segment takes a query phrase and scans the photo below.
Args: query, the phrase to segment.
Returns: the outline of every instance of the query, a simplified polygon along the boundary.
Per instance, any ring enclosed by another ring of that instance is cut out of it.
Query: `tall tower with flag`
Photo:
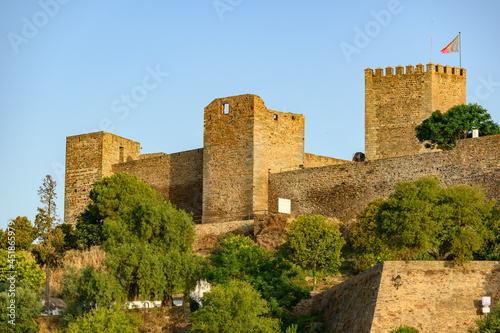
[[[426,151],[416,137],[414,128],[433,113],[436,110],[446,111],[453,106],[466,103],[466,70],[462,68],[438,65],[429,62],[426,66],[419,64],[415,67],[411,65],[406,66],[406,72],[404,66],[397,66],[395,69],[389,66],[384,71],[381,67],[373,70],[368,67],[365,71],[365,152],[367,160],[374,160],[414,154]]]

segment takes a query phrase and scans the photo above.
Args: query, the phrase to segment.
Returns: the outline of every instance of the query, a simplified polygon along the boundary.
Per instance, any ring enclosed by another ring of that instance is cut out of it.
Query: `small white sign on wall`
[[[281,213],[287,214],[291,214],[291,200],[289,199],[278,198],[278,212]]]

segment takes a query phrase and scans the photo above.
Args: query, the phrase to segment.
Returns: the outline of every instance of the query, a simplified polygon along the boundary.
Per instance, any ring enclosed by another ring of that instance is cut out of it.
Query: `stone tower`
[[[369,68],[365,70],[365,152],[367,161],[419,153],[422,147],[415,135],[414,128],[433,113],[436,110],[446,111],[453,106],[466,103],[466,70],[462,68],[438,65],[428,63],[424,72],[424,65],[418,64],[415,69],[412,65],[406,66],[406,74],[403,66],[397,66],[395,74],[392,67],[387,67],[384,74],[382,68],[378,68],[374,71]]]
[[[233,220],[251,218],[254,213],[261,213],[268,210],[268,172],[278,172],[284,169],[297,168],[304,163],[304,116],[300,114],[285,113],[267,109],[259,96],[247,94],[238,96],[216,99],[205,108],[204,115],[203,185],[203,223],[225,220]]]
[[[113,174],[112,165],[118,163],[138,159],[140,152],[140,143],[130,140],[105,132],[92,133],[67,137],[66,142],[65,192],[64,213],[64,223],[76,224],[75,215],[81,213],[86,207],[90,201],[89,194],[94,182],[102,178]]]

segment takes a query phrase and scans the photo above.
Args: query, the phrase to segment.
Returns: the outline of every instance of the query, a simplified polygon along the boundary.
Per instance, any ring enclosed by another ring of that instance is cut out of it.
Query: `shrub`
[[[69,325],[67,332],[70,333],[93,333],[97,332],[102,333],[139,333],[138,329],[142,324],[142,318],[138,315],[126,312],[120,309],[111,309],[100,307],[78,318]]]
[[[417,333],[419,332],[416,328],[409,326],[406,325],[402,325],[396,329],[393,330],[389,333]]]
[[[39,328],[36,321],[41,311],[42,307],[41,299],[37,296],[36,292],[23,283],[19,284],[16,284],[15,292],[10,290],[10,284],[2,283],[0,286],[0,332],[7,333],[32,333],[37,332]],[[15,304],[15,308],[12,308],[11,304]],[[13,299],[16,303],[11,303]],[[8,308],[10,305],[11,309]]]

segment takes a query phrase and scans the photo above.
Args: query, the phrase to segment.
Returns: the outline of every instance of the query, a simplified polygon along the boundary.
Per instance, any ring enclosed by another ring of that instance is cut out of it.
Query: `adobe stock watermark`
[[[486,80],[483,76],[478,77],[479,84],[475,86],[472,96],[467,96],[467,103],[479,103],[489,98],[493,94],[494,94],[498,87],[500,87],[500,82],[493,81],[493,76],[491,73]]]
[[[244,1],[242,0],[214,0],[212,4],[220,20],[220,21],[224,21],[224,16],[227,12],[231,12]]]
[[[140,105],[149,95],[153,91],[159,87],[170,74],[161,70],[160,65],[156,65],[156,67],[147,66],[145,69],[146,73],[143,77],[141,83],[134,86],[127,92],[123,93],[111,103],[111,112],[115,114],[118,119],[125,120],[129,115],[133,109],[137,109]],[[83,133],[89,133],[103,131],[112,132],[115,128],[114,120],[110,117],[104,117],[98,123],[98,127],[91,130],[84,130]]]
[[[19,53],[21,44],[28,44],[39,32],[39,31],[49,23],[50,19],[54,18],[59,12],[61,5],[69,4],[70,0],[42,0],[38,2],[40,10],[36,12],[29,18],[25,16],[21,17],[22,24],[20,34],[13,32],[7,33],[7,37],[14,52]]]
[[[341,42],[339,46],[347,62],[350,63],[353,55],[358,54],[370,44],[373,38],[377,37],[381,33],[382,29],[387,27],[391,23],[393,16],[402,12],[403,8],[399,0],[392,0],[387,3],[386,9],[382,9],[378,11],[370,10],[370,14],[374,19],[367,22],[362,29],[357,26],[354,27],[354,37],[352,43]]]
[[[16,246],[15,242],[16,240],[15,236],[14,221],[10,220],[6,229],[7,234],[8,256],[8,269],[6,273],[7,275],[7,283],[8,287],[7,292],[8,300],[5,305],[7,309],[8,324],[15,326],[16,316],[16,273],[17,273],[15,269],[16,265]]]

